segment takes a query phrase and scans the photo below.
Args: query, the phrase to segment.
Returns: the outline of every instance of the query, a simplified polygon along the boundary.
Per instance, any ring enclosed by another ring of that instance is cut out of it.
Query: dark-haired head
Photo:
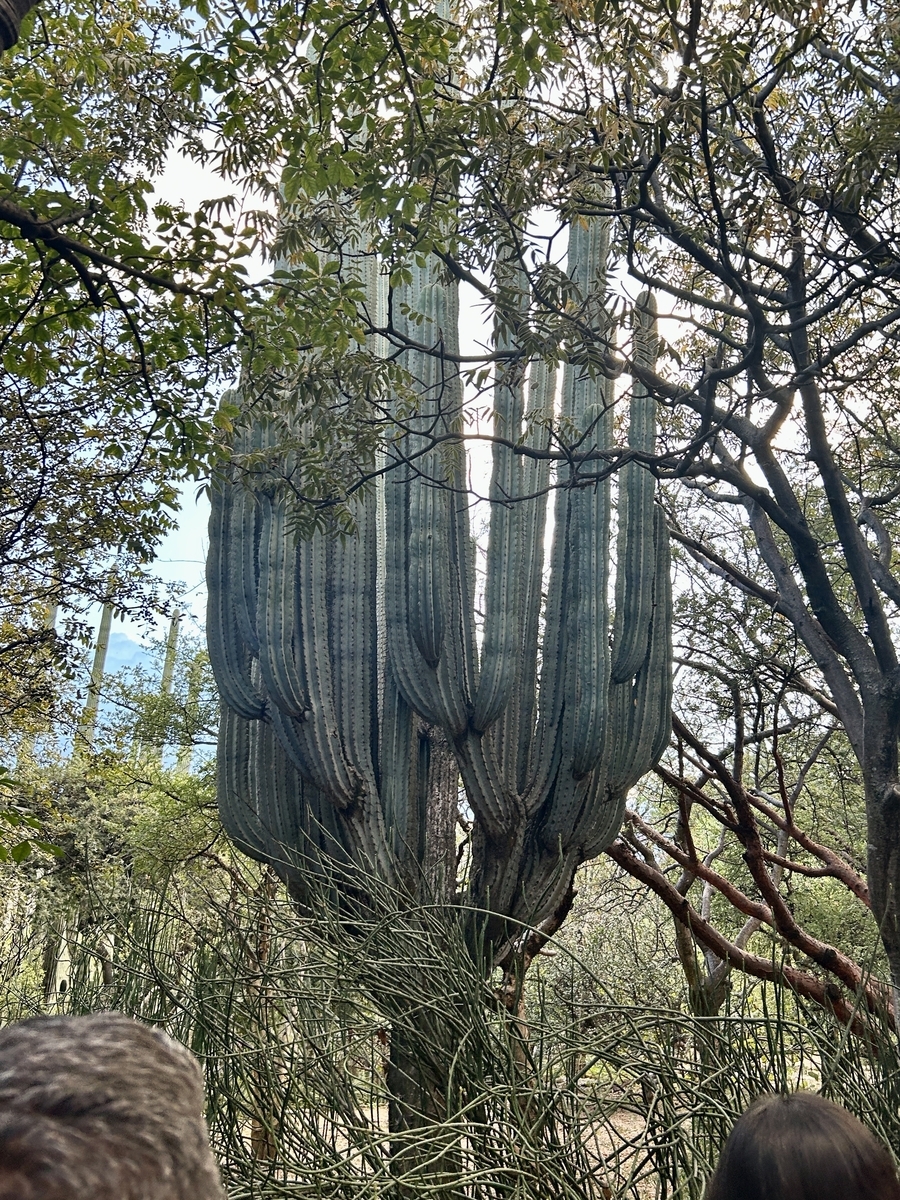
[[[706,1193],[706,1200],[892,1200],[900,1200],[900,1184],[891,1155],[881,1142],[847,1110],[813,1093],[801,1092],[788,1095],[765,1095],[758,1098],[739,1119],[728,1139]]]

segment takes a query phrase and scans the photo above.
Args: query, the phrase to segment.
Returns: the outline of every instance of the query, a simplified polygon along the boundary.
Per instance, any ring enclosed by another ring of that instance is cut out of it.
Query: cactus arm
[[[594,497],[588,495],[576,497],[576,506],[581,509],[577,560],[578,594],[575,610],[576,635],[575,674],[567,703],[574,707],[575,715],[571,753],[571,769],[576,779],[587,775],[597,764],[602,753],[605,733],[606,695],[608,684],[607,586],[608,560],[603,536],[609,529],[608,505],[590,504]],[[590,518],[596,514],[594,529]]]
[[[308,829],[314,809],[311,797],[304,795],[304,781],[286,754],[273,728],[269,733],[269,760],[267,784],[272,797],[271,820],[281,854],[280,874],[288,883],[297,884],[307,863],[310,869],[321,871],[321,865],[312,861],[313,857],[308,848]]]
[[[228,545],[231,572],[235,581],[232,591],[235,613],[240,634],[252,654],[258,654],[259,644],[256,627],[257,612],[259,525],[258,503],[255,494],[245,487],[237,486],[234,490]]]
[[[520,620],[523,565],[520,560],[520,514],[517,499],[521,492],[521,468],[516,453],[496,441],[492,448],[491,508],[485,588],[485,618],[481,660],[465,736],[456,740],[457,759],[469,802],[490,836],[508,841],[511,830],[522,827],[525,813],[516,797],[517,768],[506,753],[507,770],[503,770],[503,747],[511,738],[505,712],[516,704],[511,695],[522,651]],[[516,442],[521,435],[524,411],[523,363],[517,361],[499,370],[494,391],[494,430],[499,438]],[[472,623],[471,631],[465,631],[454,663],[449,654],[438,675],[453,671],[457,679],[472,680],[475,671],[466,669],[466,657],[474,640],[470,553],[466,545],[461,556],[460,590],[466,589],[466,616]],[[524,273],[516,264],[504,264],[498,270],[498,286],[512,292],[514,306],[521,308],[525,300]],[[495,330],[495,344],[502,349],[514,349],[514,337],[506,321]],[[502,716],[502,723],[491,729]]]
[[[582,853],[585,860],[595,857],[608,847],[616,837],[622,825],[627,799],[628,788],[616,789],[609,785],[604,776],[598,783],[593,803],[587,807],[590,820],[590,833],[583,844]]]
[[[592,488],[561,488],[557,498],[557,512],[546,622],[545,653],[541,684],[541,756],[544,766],[529,794],[529,809],[541,807],[551,786],[552,800],[542,834],[545,844],[554,844],[559,834],[571,830],[583,801],[586,775],[599,761],[605,738],[605,700],[609,658],[607,637],[608,607],[606,592],[609,518],[609,483],[604,481]],[[584,315],[600,339],[608,335],[609,321],[601,305],[605,288],[608,233],[605,221],[597,219],[571,225],[569,243],[569,273],[580,293]],[[608,444],[611,434],[610,384],[570,362],[564,368],[562,418],[588,434],[588,444]],[[553,745],[558,751],[556,777],[547,775],[547,764],[553,760]],[[558,480],[563,484],[572,480],[571,468],[561,467]]]
[[[261,719],[265,713],[265,701],[251,681],[251,658],[249,650],[239,634],[228,587],[226,535],[229,529],[234,486],[227,480],[214,481],[210,491],[211,510],[209,528],[209,546],[207,560],[207,638],[211,664],[223,703],[245,719]]]
[[[268,856],[275,867],[282,868],[285,862],[285,841],[290,835],[290,822],[286,828],[281,822],[278,807],[278,790],[275,784],[275,758],[277,739],[270,722],[252,722],[249,729],[250,755],[247,791],[252,803],[252,807],[269,845]]]
[[[571,770],[576,780],[586,776],[600,761],[604,745],[607,689],[609,680],[608,607],[610,512],[610,484],[606,479],[590,488],[576,488],[571,498],[571,507],[574,542],[572,556],[575,595],[573,599],[574,627],[572,634],[574,642],[573,666],[566,692],[566,706],[575,714],[572,729]],[[611,434],[611,391],[609,381],[587,377],[575,382],[579,395],[575,405],[575,416],[582,427],[590,421],[599,445],[607,445]]]
[[[411,559],[412,525],[420,513],[420,491],[429,485],[415,474],[415,468],[407,467],[402,480],[397,472],[386,482],[385,511],[387,550],[385,608],[389,660],[397,682],[408,702],[426,721],[444,728],[452,739],[466,729],[468,714],[463,681],[447,668],[444,640],[449,629],[444,620],[441,653],[437,668],[430,666],[412,632],[417,628],[426,649],[437,650],[436,629],[427,630],[422,623],[438,611],[422,600],[423,573],[435,568],[433,543],[431,558],[421,556],[422,543],[417,545],[415,571]],[[434,319],[428,335],[401,316],[397,324],[412,337],[445,336],[451,349],[456,335],[453,328],[435,325],[438,320],[449,323],[455,310],[445,294],[447,286],[434,277],[436,267],[421,268],[422,277],[427,281],[425,307]],[[427,396],[439,405],[451,405],[447,420],[459,417],[451,408],[459,400],[457,384],[445,387],[435,367],[436,357],[416,352],[409,354],[409,371],[426,389],[425,415],[419,421],[437,419],[433,411],[428,415]],[[431,488],[433,503],[448,506],[452,494],[448,488]],[[407,455],[416,449],[418,436],[407,435],[398,448],[401,455]],[[446,565],[447,549],[446,541],[442,548],[444,560],[440,568],[443,585],[449,593],[450,580]],[[401,292],[402,303],[412,306],[416,296],[406,287]],[[463,648],[455,648],[451,657],[456,662],[463,657]],[[423,470],[434,455],[428,454],[417,468]],[[455,628],[452,635],[458,640],[462,630]],[[441,613],[446,613],[446,595],[441,605]],[[441,469],[433,463],[431,469],[439,474]]]
[[[524,568],[519,541],[520,514],[517,500],[521,493],[519,459],[510,447],[497,440],[492,444],[492,474],[489,494],[491,503],[484,602],[485,608],[484,632],[479,682],[474,701],[471,724],[476,731],[483,732],[495,722],[508,702],[518,656],[520,633],[520,598],[521,576]],[[516,443],[521,436],[523,416],[524,362],[520,360],[499,366],[494,392],[494,438]],[[497,269],[497,289],[504,298],[509,298],[513,316],[520,316],[527,293],[525,271],[513,260],[500,260]],[[502,313],[495,326],[494,345],[500,353],[516,350],[515,332],[509,329],[511,315]]]
[[[339,804],[350,803],[356,791],[356,780],[346,760],[340,737],[340,728],[335,709],[329,634],[327,555],[327,539],[318,531],[308,540],[300,542],[298,548],[298,574],[300,585],[298,644],[302,673],[308,689],[309,708],[301,730],[310,748],[310,758],[316,768],[311,780]]]
[[[93,747],[100,696],[108,650],[113,612],[111,605],[104,604],[102,610],[89,681],[87,698],[78,729],[78,736],[89,749]]]
[[[410,633],[426,664],[433,669],[437,668],[443,647],[445,631],[445,598],[449,591],[446,556],[446,538],[443,526],[444,497],[438,494],[439,483],[421,479],[411,485],[411,509],[409,555],[409,615]]]
[[[529,926],[537,925],[549,914],[555,913],[563,904],[570,889],[575,870],[583,859],[579,848],[564,849],[559,845],[553,853],[532,845],[529,849],[522,870],[522,881],[512,912],[514,922],[521,922]]]
[[[258,501],[260,533],[258,613],[255,624],[258,632],[258,655],[261,674],[267,691],[273,702],[288,715],[301,719],[310,707],[305,683],[297,667],[294,651],[296,598],[295,555],[290,532],[286,528],[286,502],[281,497],[274,500],[262,494]]]
[[[466,491],[466,463],[462,447],[456,447],[452,474],[453,493],[450,499],[451,507],[450,542],[451,562],[451,619],[458,632],[459,676],[464,694],[469,697],[475,696],[478,677],[478,653],[475,623],[475,587],[476,553],[475,542],[470,532],[468,498]]]
[[[411,637],[406,619],[408,608],[408,490],[396,473],[388,479],[385,491],[386,550],[385,615],[389,663],[397,683],[411,707],[430,723],[440,724],[440,704],[435,673],[423,665]]]
[[[454,637],[458,639],[459,680],[463,696],[470,698],[474,696],[477,688],[479,666],[475,619],[476,546],[470,530],[466,456],[462,444],[457,444],[450,449],[451,458],[449,476],[453,492],[447,497],[450,511],[451,593],[451,609]],[[459,354],[459,290],[454,287],[447,290],[446,299],[447,327],[444,333],[444,342],[450,352]],[[457,373],[447,385],[452,390],[451,409],[454,415],[451,428],[458,432],[463,430],[463,393],[462,380]]]
[[[614,787],[626,790],[654,766],[668,742],[672,691],[671,666],[671,638],[672,604],[669,545],[664,515],[660,506],[655,506],[653,527],[656,559],[656,567],[651,588],[652,610],[648,653],[634,683],[617,685],[629,699],[626,708],[627,724],[624,728],[610,770],[610,778]]]
[[[164,663],[161,677],[160,690],[162,695],[170,695],[172,691],[179,633],[181,618],[181,612],[176,612],[171,619],[166,644]]]
[[[412,793],[414,786],[414,732],[412,711],[389,672],[386,680],[381,752],[381,771],[379,783],[386,832],[391,853],[398,863],[404,863],[413,851],[415,844],[411,821],[413,812]]]
[[[651,767],[657,763],[668,745],[671,733],[671,711],[674,687],[672,671],[672,639],[673,605],[670,542],[663,509],[657,505],[654,525],[657,560],[655,583],[655,607],[651,630],[650,648],[644,678],[653,706],[648,705],[647,719],[652,735],[648,755]]]
[[[556,492],[554,504],[554,529],[550,555],[550,570],[547,593],[539,688],[538,722],[534,740],[537,747],[533,769],[525,799],[529,814],[536,814],[544,805],[559,769],[559,735],[563,711],[564,686],[567,674],[566,663],[571,651],[569,641],[564,598],[567,594],[567,582],[570,572],[569,556],[572,540],[570,532],[570,492],[561,485]],[[559,466],[558,482],[563,483],[568,472],[566,466]],[[565,388],[562,411],[565,417]]]
[[[225,830],[242,851],[258,861],[267,862],[275,849],[271,840],[260,822],[251,799],[250,765],[251,761],[251,723],[232,710],[227,704],[223,704],[220,716],[220,726],[217,747],[217,795],[219,812]]]
[[[511,809],[510,799],[505,789],[495,756],[491,753],[484,737],[471,732],[466,738],[458,741],[455,748],[461,776],[469,803],[491,837],[502,840],[508,838],[509,830],[515,824],[516,811]]]
[[[376,786],[373,752],[376,745],[376,712],[368,699],[376,694],[377,625],[376,616],[376,566],[374,554],[376,533],[375,496],[365,495],[356,508],[357,531],[354,536],[332,541],[328,549],[333,559],[328,575],[334,580],[331,597],[331,659],[334,666],[336,706],[340,722],[342,739],[349,760],[364,781],[369,792],[374,794]]]
[[[408,447],[413,460],[410,482],[408,543],[409,627],[411,636],[427,666],[435,670],[441,657],[446,629],[446,610],[449,587],[447,564],[446,497],[443,493],[443,468],[436,449],[426,450],[433,426],[442,433],[441,411],[444,401],[439,360],[418,351],[410,356],[410,368],[423,390],[414,420],[420,431],[409,435]],[[414,268],[413,291],[422,293],[418,305],[425,319],[417,332],[420,339],[437,340],[442,336],[442,287],[427,266]]]
[[[521,606],[522,620],[522,653],[521,668],[516,681],[515,726],[508,730],[508,743],[515,758],[515,789],[518,794],[526,792],[533,774],[533,762],[538,665],[538,648],[547,506],[547,493],[550,481],[550,459],[526,459],[523,471],[523,494],[529,498],[521,501],[522,547],[527,570]],[[552,418],[556,383],[556,370],[539,359],[532,364],[527,417],[528,442],[535,449],[549,449],[549,423]],[[513,764],[508,764],[504,774],[511,774]]]
[[[258,655],[259,645],[256,628],[259,578],[258,558],[260,535],[260,525],[257,495],[252,486],[252,475],[236,486],[237,481],[231,479],[232,505],[226,537],[227,567],[231,582],[229,588],[240,635],[252,655]],[[255,422],[249,429],[243,429],[239,435],[235,449],[240,454],[261,449],[265,434]],[[235,393],[225,393],[228,398],[235,399]]]
[[[443,554],[441,565],[443,585],[446,589],[447,632],[437,674],[444,733],[451,742],[466,729],[471,709],[470,698],[475,694],[477,663],[474,611],[474,555],[470,552],[465,455],[461,445],[451,445],[440,450],[440,478],[446,481],[437,494],[442,507]],[[435,361],[441,412],[441,432],[459,432],[463,421],[463,385],[456,363]],[[442,346],[451,355],[459,354],[459,302],[457,285],[440,282],[439,333]]]
[[[272,706],[269,714],[273,726],[286,753],[294,764],[297,771],[301,772],[308,779],[314,778],[316,773],[315,763],[311,756],[311,750],[308,737],[304,736],[303,723],[284,712],[280,707]]]
[[[554,535],[551,549],[550,576],[546,609],[544,643],[540,687],[540,759],[545,765],[550,761],[563,706],[566,677],[572,671],[567,666],[570,655],[567,615],[570,603],[578,524],[572,502],[573,492],[566,486],[572,481],[572,467],[562,462],[558,467],[554,519]],[[570,362],[564,366],[560,420],[564,427],[578,425],[583,418],[584,399],[576,385],[575,369]],[[569,236],[569,273],[585,300],[589,279],[585,266],[585,252],[590,249],[585,230],[573,223]],[[538,808],[544,799],[540,794],[547,786],[546,769],[539,774],[544,780],[531,804]],[[601,256],[606,250],[602,242],[598,249]]]
[[[470,895],[477,906],[496,914],[507,914],[514,903],[520,880],[520,868],[526,840],[526,825],[520,824],[506,831],[497,839],[484,828],[479,827],[474,842],[474,847]],[[520,928],[515,931],[517,935],[521,933]]]
[[[654,508],[655,478],[646,467],[636,462],[625,463],[619,474],[620,500],[612,675],[614,683],[623,683],[635,675],[646,657],[652,608],[652,590],[648,585],[654,570],[653,512]],[[655,401],[642,384],[635,379],[632,390],[629,446],[644,453],[653,453],[656,435]],[[638,364],[651,368],[655,366],[658,343],[655,300],[649,292],[643,292],[635,304],[634,353]]]
[[[281,804],[291,806],[289,813],[283,810],[277,820],[281,840],[288,846],[295,845],[302,848],[309,841],[302,854],[314,854],[312,848],[317,846],[321,848],[333,843],[331,850],[326,853],[326,858],[335,856],[335,846],[345,847],[347,838],[340,826],[340,814],[346,812],[350,806],[332,793],[324,793],[310,778],[318,773],[314,757],[315,747],[310,748],[298,731],[302,729],[302,724],[276,708],[272,714],[272,729],[276,736],[276,745],[280,756],[279,769],[297,790],[293,794],[293,799],[288,795],[287,784],[279,785],[285,798]],[[275,782],[268,775],[256,780],[258,790],[275,787]],[[296,828],[298,819],[302,823],[298,841],[291,842],[291,830]]]
[[[383,880],[394,878],[394,861],[388,845],[373,755],[377,743],[375,698],[377,693],[375,666],[377,655],[374,545],[376,530],[374,497],[364,496],[357,508],[357,534],[342,541],[333,538],[328,545],[328,577],[332,582],[330,598],[330,632],[335,691],[335,706],[344,750],[354,783],[354,836],[358,833],[360,853]]]
[[[285,596],[294,619],[276,611],[278,590],[282,585],[270,557],[265,569],[276,591],[265,589],[267,604],[260,617],[269,631],[265,639],[267,666],[260,660],[260,672],[267,671],[270,685],[280,690],[283,685],[288,693],[279,695],[280,703],[271,707],[270,718],[285,750],[307,780],[325,794],[336,807],[345,808],[353,801],[357,782],[346,761],[341,743],[339,723],[335,712],[330,657],[325,563],[326,545],[323,535],[316,533],[310,541],[299,541],[295,551],[282,560],[280,576],[293,584],[297,594]]]
[[[270,841],[269,861],[289,884],[297,885],[310,872],[323,877],[327,864],[347,859],[334,805],[331,801],[294,769],[274,728],[264,723],[254,722],[251,729],[250,778],[254,803],[259,821]]]
[[[483,732],[497,720],[508,701],[513,682],[519,629],[516,572],[521,569],[517,552],[517,530],[519,515],[511,498],[515,491],[497,483],[497,474],[507,479],[510,472],[497,472],[492,490],[492,508],[489,536],[487,579],[485,589],[485,625],[478,685],[474,702],[471,724],[476,731]],[[502,453],[511,457],[511,452],[504,447]]]
[[[649,651],[636,679],[622,684],[613,684],[610,690],[611,721],[616,731],[602,785],[595,790],[586,806],[584,826],[588,833],[584,846],[585,857],[592,857],[602,852],[614,838],[620,827],[628,790],[655,765],[667,745],[671,726],[670,714],[672,693],[671,655],[672,603],[668,536],[662,509],[655,505],[654,519],[655,573],[652,583],[653,603]]]

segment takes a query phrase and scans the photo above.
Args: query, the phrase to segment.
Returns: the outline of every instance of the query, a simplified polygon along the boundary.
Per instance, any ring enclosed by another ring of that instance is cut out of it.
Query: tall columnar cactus
[[[431,887],[455,884],[454,830],[460,780],[473,818],[466,900],[489,916],[488,938],[507,946],[512,922],[557,923],[567,906],[574,869],[608,845],[620,826],[627,791],[659,758],[669,733],[671,600],[667,538],[651,475],[638,459],[626,462],[615,485],[596,462],[557,470],[549,565],[544,562],[551,474],[549,458],[518,453],[515,445],[548,450],[551,421],[577,434],[581,451],[613,448],[613,382],[571,362],[563,368],[561,411],[557,411],[555,370],[509,355],[497,372],[493,405],[495,434],[481,630],[476,626],[476,574],[464,456],[433,436],[459,430],[463,388],[452,358],[458,351],[458,293],[433,265],[420,266],[392,307],[401,332],[441,353],[410,350],[404,358],[420,399],[393,451],[399,464],[357,504],[358,535],[341,541],[321,535],[296,540],[284,498],[224,477],[213,490],[209,566],[209,651],[222,698],[218,796],[223,822],[240,847],[277,868],[301,900],[312,877],[339,864],[414,890],[427,873]],[[580,303],[579,320],[602,342],[611,331],[605,306],[606,227],[594,219],[572,224],[568,269]],[[515,350],[517,302],[527,302],[527,279],[512,259],[498,265],[498,286],[511,304],[494,332],[497,350]],[[655,445],[655,404],[638,383],[631,390],[629,446],[650,453]],[[635,311],[635,355],[645,365],[656,361],[654,301],[644,294]],[[619,495],[615,585],[611,581],[612,508]],[[244,449],[263,445],[270,433],[258,426],[245,435]]]
[[[95,737],[100,696],[110,639],[113,610],[109,604],[105,604],[102,610],[91,670],[86,702],[78,728],[76,738],[76,748],[92,749]]]

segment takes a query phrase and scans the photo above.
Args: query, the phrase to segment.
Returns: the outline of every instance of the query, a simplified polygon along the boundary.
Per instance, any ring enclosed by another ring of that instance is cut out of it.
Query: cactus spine
[[[580,432],[582,447],[613,448],[613,383],[572,361],[564,365],[561,413],[554,414],[555,370],[510,356],[496,373],[491,501],[480,647],[475,614],[476,583],[463,455],[434,445],[431,436],[460,429],[463,387],[452,356],[458,351],[458,294],[433,261],[417,267],[392,304],[400,330],[435,352],[410,348],[403,358],[420,398],[395,448],[401,464],[357,502],[358,536],[338,542],[320,533],[299,542],[291,533],[284,498],[222,477],[213,490],[208,568],[210,656],[222,697],[218,798],[224,823],[241,848],[276,867],[302,901],[311,875],[353,865],[403,887],[417,888],[441,827],[453,874],[452,843],[434,805],[455,814],[459,778],[475,820],[466,900],[491,915],[487,936],[498,946],[509,945],[509,921],[552,924],[562,918],[576,866],[608,845],[620,826],[627,791],[658,760],[669,732],[671,601],[667,536],[649,471],[636,459],[620,471],[615,612],[610,611],[611,478],[580,482],[575,466],[558,467],[548,580],[544,565],[550,461],[514,452],[517,443],[546,451],[551,419]],[[572,223],[568,267],[580,304],[579,319],[599,342],[609,339],[611,324],[605,308],[607,228],[599,218]],[[496,349],[516,349],[516,308],[527,310],[528,280],[516,256],[500,254],[496,284],[508,303],[495,332]],[[633,384],[628,445],[639,454],[653,453],[656,409],[645,389]],[[643,295],[636,305],[634,341],[638,361],[652,367],[657,352],[653,298]],[[371,305],[379,303],[373,263],[365,260]],[[266,438],[259,427],[245,437]]]

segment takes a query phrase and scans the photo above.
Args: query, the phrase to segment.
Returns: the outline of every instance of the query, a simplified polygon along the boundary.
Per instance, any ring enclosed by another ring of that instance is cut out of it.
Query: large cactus
[[[458,291],[430,264],[418,267],[392,307],[401,333],[444,354],[410,350],[404,360],[420,398],[392,452],[400,463],[357,502],[358,535],[344,539],[294,537],[286,500],[266,488],[221,478],[213,490],[208,570],[210,655],[222,698],[218,801],[225,826],[244,851],[275,866],[302,903],[314,876],[358,870],[408,891],[457,886],[455,832],[459,781],[473,818],[463,899],[488,916],[486,938],[503,958],[520,923],[555,927],[568,907],[574,870],[609,844],[620,826],[627,791],[661,755],[669,731],[671,602],[667,537],[649,471],[636,460],[625,463],[615,485],[597,466],[557,468],[549,570],[544,563],[551,471],[548,458],[517,453],[512,444],[548,449],[550,422],[578,433],[580,450],[613,448],[613,382],[571,362],[564,364],[561,411],[555,411],[555,370],[509,355],[496,375],[490,517],[480,630],[476,624],[476,574],[464,456],[435,445],[432,434],[458,431],[462,418],[462,384],[452,359],[458,348]],[[579,303],[578,319],[600,343],[611,335],[605,306],[607,233],[602,220],[572,222],[568,268]],[[514,259],[500,260],[497,285],[509,303],[494,335],[497,350],[516,349],[515,305],[528,306],[527,278]],[[637,452],[652,452],[656,438],[654,402],[637,383],[631,393],[629,444]],[[656,354],[654,305],[646,294],[636,304],[634,339],[636,358],[651,366]],[[615,588],[610,579],[613,495],[619,495]],[[256,425],[239,450],[263,446],[270,433]],[[370,299],[376,302],[372,259],[368,259]]]

